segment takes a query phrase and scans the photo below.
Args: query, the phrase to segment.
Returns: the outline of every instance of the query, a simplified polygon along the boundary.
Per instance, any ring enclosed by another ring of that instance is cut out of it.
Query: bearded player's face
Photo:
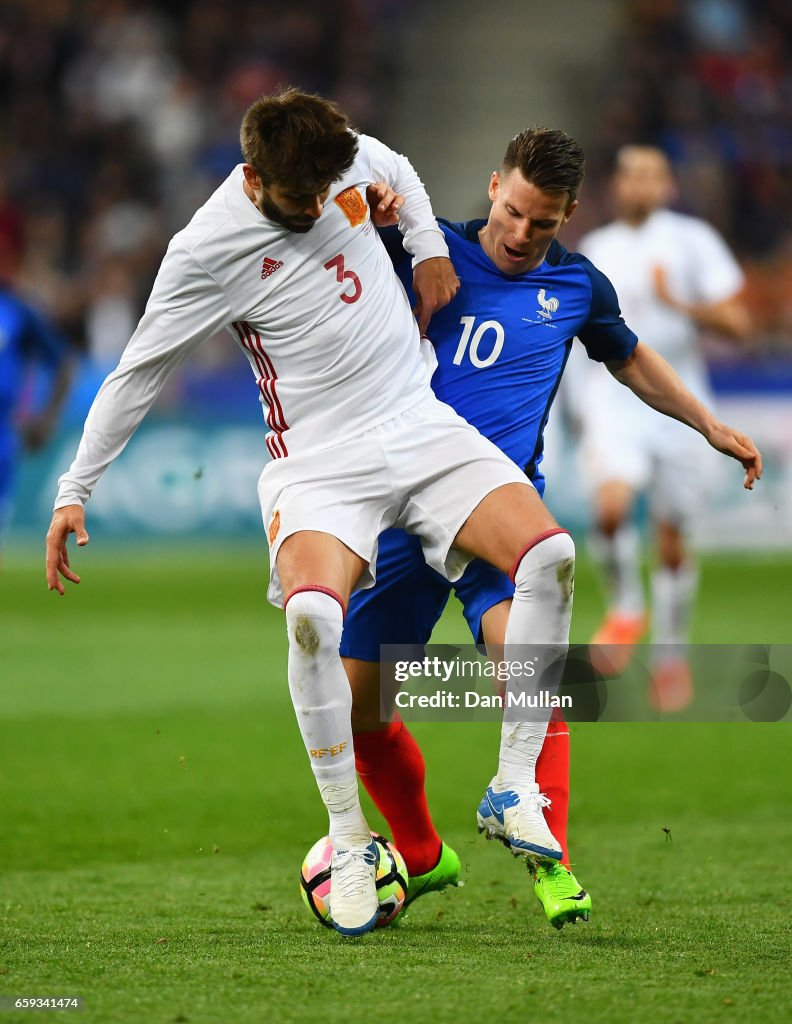
[[[294,232],[304,233],[310,230],[321,215],[330,191],[330,184],[317,193],[306,192],[292,188],[273,185],[267,188],[262,187],[258,205],[262,212],[270,219]]]
[[[243,169],[247,194],[263,215],[272,221],[296,233],[306,233],[312,228],[322,213],[331,188],[331,183],[317,191],[306,191],[297,187],[278,185],[265,186],[251,166],[246,164]]]

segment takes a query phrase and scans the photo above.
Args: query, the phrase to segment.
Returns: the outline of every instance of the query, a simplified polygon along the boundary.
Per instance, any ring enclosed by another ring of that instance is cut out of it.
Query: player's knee
[[[571,600],[574,587],[575,549],[574,541],[566,530],[557,529],[536,539],[518,559],[512,573],[517,597],[535,597],[565,604]]]
[[[623,524],[624,520],[624,516],[621,511],[611,507],[600,510],[597,520],[597,525],[599,530],[606,538],[612,538]]]
[[[285,604],[288,638],[292,654],[305,659],[322,660],[330,656],[337,657],[341,640],[344,612],[340,597],[329,591],[310,589],[298,589],[289,595]]]
[[[624,481],[612,480],[601,485],[595,496],[595,517],[598,530],[607,537],[612,537],[630,517],[635,496],[631,486]]]
[[[677,570],[685,563],[687,556],[682,529],[676,524],[662,523],[658,525],[657,534],[658,559],[662,565],[673,570]]]

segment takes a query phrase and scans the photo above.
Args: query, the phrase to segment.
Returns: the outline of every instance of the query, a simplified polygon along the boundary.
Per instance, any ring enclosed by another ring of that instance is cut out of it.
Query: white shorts
[[[473,510],[488,493],[507,483],[531,485],[523,471],[452,409],[431,395],[404,413],[358,437],[323,451],[300,453],[267,464],[257,486],[270,548],[269,601],[281,608],[284,597],[275,565],[280,544],[291,534],[305,530],[324,532],[336,537],[369,564],[357,586],[363,589],[374,585],[379,533],[395,525],[419,535],[427,563],[450,580],[458,579],[472,557],[452,547],[453,540]]]
[[[587,488],[592,493],[603,484],[614,480],[622,481],[637,493],[647,492],[649,498],[651,515],[655,520],[669,522],[684,527],[701,508],[711,485],[717,457],[696,431],[647,407],[630,395],[630,404],[620,409],[611,406],[598,412],[589,410],[585,420],[581,454]]]

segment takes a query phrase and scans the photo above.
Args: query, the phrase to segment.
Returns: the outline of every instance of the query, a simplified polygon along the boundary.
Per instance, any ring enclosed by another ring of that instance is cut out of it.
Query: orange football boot
[[[643,614],[633,616],[612,612],[607,614],[603,622],[592,638],[590,645],[590,661],[595,670],[605,677],[618,675],[625,671],[632,659],[633,649],[640,641],[647,629],[647,616]]]
[[[683,659],[673,659],[656,665],[652,671],[652,677],[647,693],[649,703],[655,711],[670,713],[683,711],[693,700],[693,685],[690,665]]]

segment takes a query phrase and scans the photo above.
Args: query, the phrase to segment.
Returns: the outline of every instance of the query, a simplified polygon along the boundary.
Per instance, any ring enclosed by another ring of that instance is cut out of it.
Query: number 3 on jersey
[[[475,316],[462,316],[459,321],[464,327],[453,361],[454,365],[460,365],[469,346],[469,356],[471,364],[478,368],[485,368],[491,366],[498,358],[502,350],[505,339],[504,327],[498,322],[493,320],[486,320],[478,326],[474,333]],[[479,353],[479,348],[484,336],[490,331],[494,331],[495,336],[490,352],[483,356]]]
[[[336,278],[339,283],[351,282],[353,290],[350,292],[346,290],[342,291],[339,296],[342,301],[348,304],[356,302],[360,297],[362,293],[362,286],[359,278],[355,272],[350,270],[345,269],[344,259],[343,254],[339,254],[324,265],[324,269],[329,270],[335,270],[336,274]]]

